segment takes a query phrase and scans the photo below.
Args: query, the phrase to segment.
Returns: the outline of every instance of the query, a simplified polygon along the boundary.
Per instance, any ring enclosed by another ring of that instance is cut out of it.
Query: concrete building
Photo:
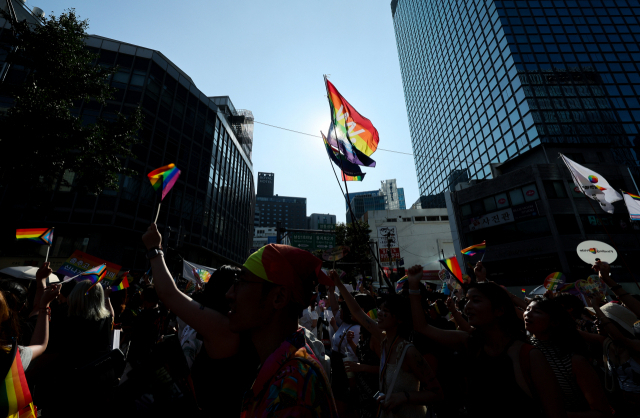
[[[403,188],[398,188],[395,179],[381,181],[381,188],[378,190],[349,193],[350,204],[356,219],[360,219],[367,211],[382,210],[392,210],[396,209],[405,210],[406,206]],[[348,202],[345,202],[346,210],[346,219],[347,223],[351,223],[353,218],[350,211]]]
[[[598,172],[617,190],[637,191],[627,168],[616,163],[614,153],[609,149],[596,146],[557,146],[540,147],[493,168],[493,179],[459,185],[454,193],[446,193],[447,205],[456,254],[461,261],[460,249],[486,240],[487,246],[484,261],[490,279],[504,286],[527,286],[528,290],[543,283],[546,276],[557,271],[564,273],[569,283],[586,278],[594,271],[577,256],[576,248],[579,243],[586,240],[602,241],[617,248],[618,258],[611,267],[617,281],[633,281],[624,264],[640,259],[639,225],[631,222],[623,201],[614,202],[615,214],[604,213],[597,204],[579,192],[562,160],[558,158],[558,151],[577,162]],[[466,258],[474,264],[479,258]]]
[[[277,227],[277,222],[281,222],[282,227],[297,229],[306,229],[308,223],[306,213],[306,198],[302,197],[292,197],[273,195],[274,189],[274,173],[259,173],[258,181],[260,192],[256,197],[256,208],[260,210],[258,227]]]
[[[322,214],[312,213],[308,218],[307,230],[317,230],[321,228],[317,225],[324,224],[331,224],[336,225],[336,215],[326,214]]]
[[[452,191],[457,183],[492,178],[491,165],[507,162],[541,144],[610,144],[617,164],[629,166],[638,181],[638,133],[640,129],[640,24],[640,9],[638,1],[452,1],[392,0],[391,6],[420,195],[435,197],[424,202],[434,207],[444,207],[444,191]]]
[[[422,265],[424,270],[434,272],[441,270],[438,260],[444,256],[449,257],[455,255],[455,251],[447,209],[436,208],[428,209],[389,210],[368,211],[363,218],[371,230],[370,240],[379,244],[379,227],[395,227],[397,231],[397,242],[400,256],[404,261],[404,267],[408,268],[417,264]],[[376,244],[377,255],[380,255],[380,245]]]
[[[135,157],[127,158],[125,166],[137,173],[134,177],[121,176],[119,191],[106,190],[99,196],[84,194],[59,184],[53,187],[42,210],[25,210],[22,218],[11,220],[22,225],[45,225],[55,227],[55,238],[49,256],[55,270],[75,249],[84,248],[89,254],[120,265],[127,269],[146,269],[148,264],[140,239],[141,233],[146,230],[157,206],[156,196],[147,178],[147,173],[166,164],[175,163],[182,173],[172,190],[164,199],[157,223],[165,238],[173,230],[168,246],[176,249],[184,258],[199,264],[216,267],[223,264],[241,264],[247,257],[251,244],[253,228],[255,187],[251,155],[252,133],[249,127],[253,122],[250,112],[236,110],[228,97],[210,98],[196,86],[194,80],[159,51],[91,34],[85,41],[87,49],[96,55],[97,65],[119,68],[110,81],[115,90],[114,97],[103,105],[94,101],[75,101],[70,112],[85,122],[95,121],[97,117],[114,120],[119,112],[127,116],[140,106],[143,114],[142,128],[139,133],[140,143],[131,148]],[[34,247],[18,245],[8,241],[1,249],[6,257],[30,257]],[[0,17],[0,39],[12,39],[10,24]],[[21,70],[11,66],[6,79],[19,83]],[[0,108],[12,107],[13,98],[4,96],[0,98]],[[0,201],[0,209],[23,203]],[[15,9],[26,7],[23,3],[13,1]],[[73,175],[67,178],[73,184]]]

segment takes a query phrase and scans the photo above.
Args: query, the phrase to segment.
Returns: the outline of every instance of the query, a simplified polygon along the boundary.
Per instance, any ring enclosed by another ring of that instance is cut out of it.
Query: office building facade
[[[179,260],[173,248],[184,258],[199,264],[217,267],[223,264],[241,264],[246,258],[252,243],[255,191],[250,153],[252,138],[245,135],[246,127],[232,114],[223,112],[213,101],[197,88],[192,79],[160,52],[119,41],[91,35],[85,40],[87,48],[97,56],[96,65],[119,68],[109,82],[116,90],[115,96],[104,105],[89,101],[80,102],[70,111],[85,122],[94,122],[97,117],[114,119],[119,111],[126,116],[140,106],[143,114],[142,128],[138,134],[141,141],[131,149],[135,157],[127,159],[126,166],[138,174],[134,177],[120,176],[119,191],[106,190],[98,196],[81,194],[68,187],[56,184],[47,199],[51,202],[45,211],[30,212],[17,221],[22,225],[46,225],[55,227],[54,241],[49,256],[54,265],[81,248],[89,254],[131,269],[146,269],[147,263],[140,237],[155,217],[158,200],[147,178],[147,172],[173,162],[181,171],[180,177],[162,203],[157,223],[165,245],[172,249],[167,251],[167,260]],[[15,257],[24,256],[27,247],[3,248],[4,254]],[[9,23],[0,18],[0,29],[9,31]],[[7,207],[14,202],[0,202],[0,206]]]
[[[640,127],[640,4],[639,0],[541,1],[456,1],[426,2],[418,0],[392,0],[391,6],[419,186],[422,196],[438,196],[440,199],[426,199],[431,204],[442,208],[442,192],[453,190],[456,184],[470,180],[492,178],[491,165],[503,163],[541,144],[604,144],[610,147],[617,162],[629,166],[637,179],[637,140]],[[550,162],[556,155],[547,155]]]
[[[256,208],[259,212],[259,220],[256,226],[263,227],[277,227],[279,222],[283,228],[306,229],[308,224],[306,213],[306,198],[300,197],[290,197],[274,195],[274,173],[259,173],[258,180],[258,194],[256,197]]]
[[[307,229],[316,230],[320,229],[319,225],[323,224],[324,225],[336,225],[336,215],[327,214],[323,214],[313,213],[308,218]]]
[[[348,196],[349,200],[345,199],[346,213],[346,217],[347,223],[352,222],[353,217],[350,212],[349,205],[349,201],[356,219],[360,219],[367,211],[380,210],[406,210],[406,205],[404,193],[404,189],[397,187],[396,179],[389,179],[391,180],[381,181],[381,186],[379,190],[350,193]]]

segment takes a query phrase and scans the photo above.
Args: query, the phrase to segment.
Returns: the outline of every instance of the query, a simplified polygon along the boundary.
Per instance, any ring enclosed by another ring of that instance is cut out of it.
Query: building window
[[[438,216],[428,216],[426,217],[428,222],[438,221],[440,220]]]
[[[440,219],[441,217],[441,221],[448,221],[449,219],[449,217],[447,216],[441,216]]]
[[[563,182],[559,181],[543,181],[544,188],[547,195],[547,198],[551,199],[558,198],[566,198],[567,196],[564,186]]]
[[[397,222],[397,219],[395,218],[387,218],[387,222]]]
[[[418,216],[414,217],[414,219],[416,222],[422,222],[426,221],[426,217],[422,216]],[[467,204],[466,206],[468,206]],[[470,210],[469,211],[470,213]]]

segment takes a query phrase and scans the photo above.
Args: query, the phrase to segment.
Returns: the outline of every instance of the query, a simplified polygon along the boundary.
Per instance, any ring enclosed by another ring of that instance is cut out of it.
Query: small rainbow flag
[[[355,176],[351,176],[347,175],[343,172],[342,173],[342,180],[345,181],[363,181],[363,179],[366,174],[367,173],[362,173],[362,175]]]
[[[404,283],[405,283],[408,281],[408,277],[406,274],[405,276],[398,280],[396,286],[396,293],[400,293],[402,291]]]
[[[471,246],[462,250],[461,249],[462,254],[470,256],[472,256],[479,253],[484,253],[486,250],[486,241],[483,241],[482,243],[474,245]]]
[[[174,185],[181,173],[181,171],[173,164],[169,164],[169,165],[158,168],[149,173],[148,176],[152,186],[159,196],[161,201],[163,200],[166,195]]]
[[[0,403],[0,416],[8,417],[16,414],[31,403],[32,399],[26,379],[19,352],[16,350],[16,356],[8,373],[1,384],[0,391],[0,396],[2,400]]]
[[[378,317],[378,312],[377,308],[375,308],[367,312],[367,314],[371,319],[376,320]]]
[[[565,292],[569,291],[571,289],[575,289],[575,282],[573,283],[567,283],[558,287],[556,290],[556,293]]]
[[[80,274],[80,280],[90,280],[94,285],[102,280],[106,276],[107,270],[106,263],[86,271]]]
[[[119,284],[111,286],[112,293],[129,287],[128,278],[128,273],[130,272],[125,272]]]
[[[521,289],[522,293],[526,293],[526,289],[524,288]]]
[[[453,256],[447,259],[439,260],[443,267],[461,283],[463,283],[462,276],[462,272],[457,260],[455,256]]]
[[[53,238],[53,228],[34,228],[30,229],[16,229],[16,239],[27,239],[38,243],[43,245],[47,245],[51,246]]]

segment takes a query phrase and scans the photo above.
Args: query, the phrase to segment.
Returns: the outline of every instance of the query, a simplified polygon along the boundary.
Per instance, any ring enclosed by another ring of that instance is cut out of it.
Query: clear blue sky
[[[327,74],[339,90],[360,113],[369,118],[379,131],[381,148],[412,152],[389,0],[252,0],[175,2],[143,0],[130,1],[28,0],[28,6],[41,8],[48,14],[59,14],[72,6],[81,18],[90,19],[88,32],[160,51],[190,76],[201,91],[210,96],[229,95],[236,108],[252,110],[256,121],[314,134],[329,129],[329,112],[322,75]],[[255,176],[260,172],[275,172],[275,194],[307,197],[307,213],[329,213],[337,215],[338,221],[345,221],[345,205],[321,140],[256,124],[254,134],[253,160]],[[413,156],[377,151],[372,156],[377,162],[377,168],[365,168],[366,176],[363,182],[349,182],[350,192],[379,189],[381,180],[396,178],[399,187],[404,187],[407,206],[413,204],[419,196]]]

